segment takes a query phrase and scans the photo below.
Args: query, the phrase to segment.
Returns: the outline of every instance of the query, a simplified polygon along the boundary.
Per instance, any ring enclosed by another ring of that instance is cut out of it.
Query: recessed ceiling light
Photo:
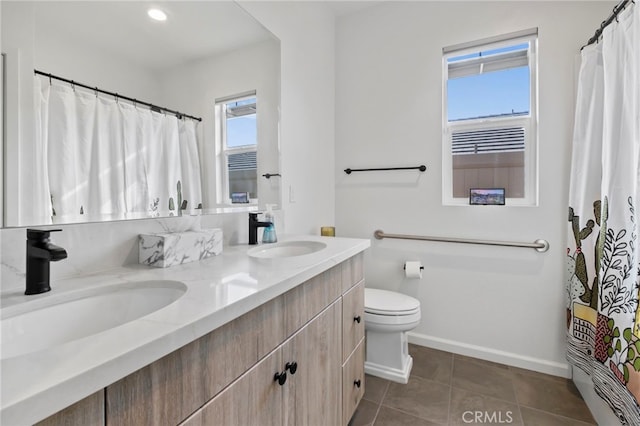
[[[155,20],[160,21],[164,21],[168,18],[167,17],[166,13],[161,10],[157,9],[149,9],[147,13],[149,17]]]

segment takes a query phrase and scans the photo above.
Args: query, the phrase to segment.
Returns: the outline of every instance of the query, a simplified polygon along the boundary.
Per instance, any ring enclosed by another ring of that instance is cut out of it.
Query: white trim
[[[452,56],[450,54],[455,53],[457,55],[466,50],[477,50],[477,47],[500,43],[507,41],[512,45],[511,41],[519,39],[525,39],[537,38],[538,34],[538,27],[509,33],[490,37],[474,41],[461,43],[451,46],[443,47],[443,54],[445,55]]]
[[[230,101],[237,101],[256,96],[256,90],[251,90],[253,91],[249,91],[234,95],[227,96],[215,99],[215,104],[218,104],[227,103]]]
[[[561,363],[525,356],[518,354],[481,346],[474,345],[417,333],[415,332],[407,332],[409,343],[471,357],[543,373],[566,378],[571,378],[571,372],[570,366],[566,363]]]

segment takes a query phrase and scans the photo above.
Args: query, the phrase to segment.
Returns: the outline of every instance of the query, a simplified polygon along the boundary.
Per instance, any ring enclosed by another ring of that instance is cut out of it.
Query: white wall
[[[376,228],[393,233],[532,242],[540,237],[549,241],[551,248],[545,254],[529,249],[396,240],[374,240],[365,263],[367,286],[401,291],[421,300],[422,322],[410,336],[412,342],[567,377],[569,372],[565,358],[565,325],[564,276],[568,181],[574,98],[574,60],[580,48],[611,9],[611,2],[473,2],[387,2],[337,20],[336,46],[336,226],[342,235],[370,238]],[[539,207],[442,206],[442,110],[442,47],[535,27],[539,28]],[[406,166],[427,164],[427,172],[383,172],[345,175],[343,168]],[[403,278],[403,261],[420,260],[426,266],[423,280]]]
[[[278,178],[265,179],[261,174],[270,173],[280,173],[279,156],[278,129],[280,94],[280,43],[274,39],[255,44],[220,55],[171,69],[161,75],[163,102],[170,102],[172,108],[202,118],[202,122],[198,125],[202,168],[203,200],[205,208],[216,207],[216,186],[220,186],[221,176],[216,174],[215,123],[214,107],[216,99],[235,95],[255,90],[257,94],[258,174],[258,196],[260,205],[264,207],[265,203],[280,205],[280,182]]]
[[[320,225],[334,225],[335,212],[334,148],[334,87],[335,37],[333,16],[322,2],[304,2],[286,1],[280,2],[238,1],[239,5],[249,12],[281,41],[281,167],[283,195],[284,225],[288,233],[319,234]]]

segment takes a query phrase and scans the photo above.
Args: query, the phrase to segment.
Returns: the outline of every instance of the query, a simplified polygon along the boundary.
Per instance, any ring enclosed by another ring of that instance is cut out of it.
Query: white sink
[[[326,243],[315,241],[310,241],[300,240],[298,241],[287,241],[271,244],[264,244],[249,250],[248,253],[249,256],[257,259],[274,259],[291,258],[315,253],[327,247]]]
[[[147,315],[169,305],[186,293],[187,286],[181,282],[166,280],[155,280],[120,284],[60,294],[51,293],[48,299],[44,297],[36,301],[5,308],[2,310],[0,351],[2,359],[18,356],[49,348],[110,329]],[[35,305],[30,310],[28,304]]]

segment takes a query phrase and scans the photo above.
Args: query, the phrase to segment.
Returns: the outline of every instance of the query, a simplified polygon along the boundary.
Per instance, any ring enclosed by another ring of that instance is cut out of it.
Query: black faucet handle
[[[32,229],[28,228],[27,231],[27,238],[28,240],[32,240],[41,241],[48,240],[50,236],[50,232],[60,232],[63,230],[61,229],[52,229],[48,230]]]

